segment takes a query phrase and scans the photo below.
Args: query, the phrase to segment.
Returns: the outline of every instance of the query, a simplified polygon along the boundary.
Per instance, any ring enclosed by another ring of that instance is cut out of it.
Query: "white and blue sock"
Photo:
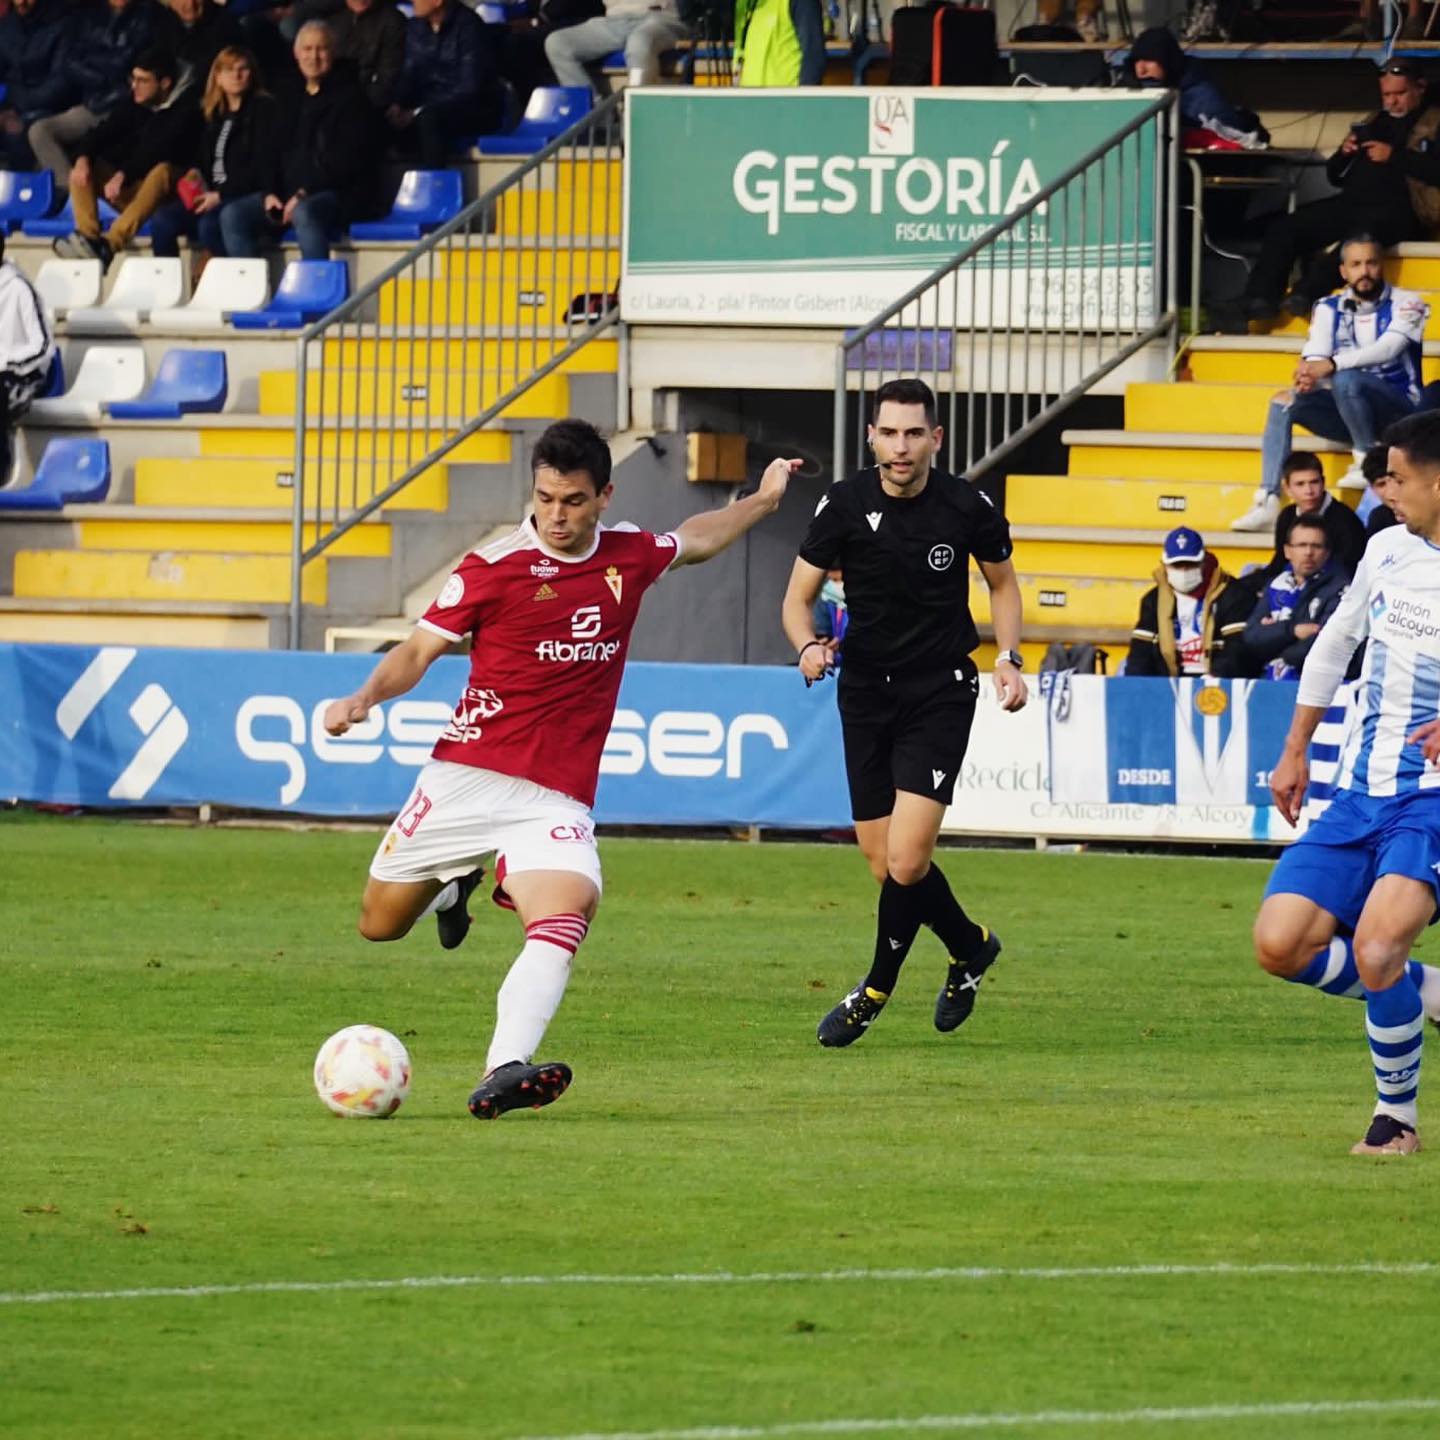
[[[1303,985],[1345,998],[1363,999],[1366,994],[1354,960],[1353,943],[1349,937],[1336,937],[1325,947],[1321,948],[1303,970],[1285,979],[1291,983]],[[1406,965],[1406,975],[1420,996],[1425,1017],[1440,1019],[1440,970],[1411,958]]]
[[[1417,1124],[1417,1097],[1423,1038],[1424,1017],[1418,989],[1408,973],[1388,989],[1366,992],[1366,1026],[1374,1069],[1377,1094],[1376,1114],[1388,1115],[1413,1129]]]

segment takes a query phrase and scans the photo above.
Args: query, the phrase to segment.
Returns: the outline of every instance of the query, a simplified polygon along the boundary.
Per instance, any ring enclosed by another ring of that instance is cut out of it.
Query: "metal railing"
[[[976,477],[1012,452],[1109,373],[1156,339],[1166,338],[1173,356],[1176,340],[1178,105],[1169,94],[1151,105],[863,327],[847,334],[837,349],[834,404],[834,476],[842,477],[863,453],[868,395],[883,380],[907,375],[927,379],[938,397],[950,471]]]
[[[297,338],[295,373],[294,500],[289,645],[300,646],[304,567],[502,413],[618,319],[621,153],[620,94],[599,105]]]

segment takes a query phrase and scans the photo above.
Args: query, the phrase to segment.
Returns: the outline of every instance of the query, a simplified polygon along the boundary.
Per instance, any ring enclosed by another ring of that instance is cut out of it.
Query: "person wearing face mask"
[[[1235,641],[1243,630],[1252,599],[1206,550],[1202,536],[1190,527],[1179,527],[1168,533],[1162,547],[1161,564],[1154,573],[1156,583],[1142,598],[1123,674],[1130,676],[1176,677],[1182,675],[1228,676],[1235,674]]]
[[[1362,461],[1386,426],[1416,411],[1421,402],[1423,340],[1430,307],[1420,293],[1389,286],[1383,278],[1383,250],[1373,235],[1355,235],[1340,246],[1340,272],[1345,290],[1317,302],[1291,388],[1277,393],[1271,401],[1262,440],[1262,479],[1251,509],[1231,524],[1234,530],[1252,531],[1268,529],[1278,513],[1282,462],[1291,448],[1293,426],[1300,424],[1317,436],[1351,443],[1353,462],[1339,488],[1364,490]]]
[[[1303,663],[1320,630],[1340,603],[1350,578],[1331,558],[1324,523],[1312,516],[1299,516],[1293,523],[1284,547],[1286,564],[1269,582],[1257,600],[1239,641],[1241,671],[1252,678],[1298,680]]]

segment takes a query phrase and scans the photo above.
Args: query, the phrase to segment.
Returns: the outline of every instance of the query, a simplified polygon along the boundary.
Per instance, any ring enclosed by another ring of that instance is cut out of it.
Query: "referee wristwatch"
[[[1008,649],[999,652],[996,656],[997,663],[1008,663],[1018,670],[1023,670],[1023,658],[1020,652],[1012,649]]]

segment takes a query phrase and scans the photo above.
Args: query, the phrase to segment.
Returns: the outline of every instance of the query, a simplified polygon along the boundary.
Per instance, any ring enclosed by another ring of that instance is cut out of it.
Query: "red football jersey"
[[[583,557],[562,556],[544,548],[529,518],[510,535],[464,557],[418,624],[453,641],[474,632],[469,683],[433,752],[434,757],[525,778],[593,805],[601,757],[616,705],[628,644],[643,594],[680,555],[675,534],[657,535],[630,527],[598,527],[593,549]]]

